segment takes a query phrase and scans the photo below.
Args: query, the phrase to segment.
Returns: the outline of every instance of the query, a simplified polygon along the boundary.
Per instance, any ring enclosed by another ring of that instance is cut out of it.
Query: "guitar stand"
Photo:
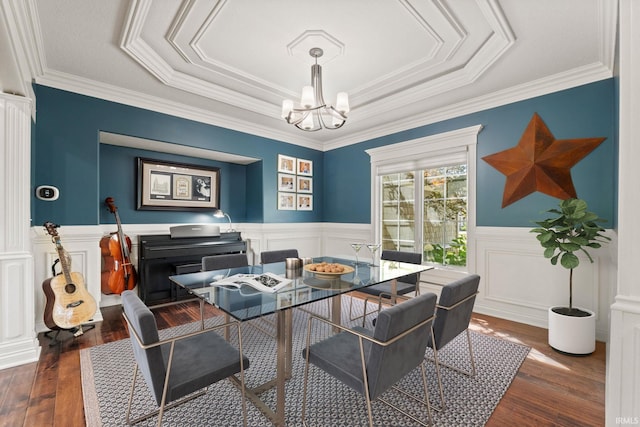
[[[44,335],[51,340],[49,346],[51,347],[56,345],[62,342],[61,340],[58,340],[59,333],[62,331],[67,331],[72,334],[74,339],[83,335],[85,332],[95,328],[95,324],[85,324],[69,329],[58,328],[54,330],[50,330],[44,333]],[[50,335],[55,332],[53,337]]]

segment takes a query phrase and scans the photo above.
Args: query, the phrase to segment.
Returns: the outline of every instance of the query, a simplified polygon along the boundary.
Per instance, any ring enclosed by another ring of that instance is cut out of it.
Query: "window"
[[[383,175],[379,178],[382,182],[381,240],[383,249],[407,251],[418,251],[422,248],[423,260],[442,265],[466,266],[467,194],[467,166],[465,162],[441,167]],[[421,204],[422,210],[416,207]]]
[[[467,269],[471,260],[466,255],[472,253],[468,248],[474,246],[473,233],[475,226],[475,146],[481,125],[460,130],[368,150],[372,160],[373,205],[372,220],[377,241],[381,241],[383,249],[423,252],[423,260],[439,265]]]
[[[414,251],[415,243],[415,174],[412,172],[404,172],[380,176],[382,183],[382,219],[381,236],[382,250],[386,249],[410,251]]]

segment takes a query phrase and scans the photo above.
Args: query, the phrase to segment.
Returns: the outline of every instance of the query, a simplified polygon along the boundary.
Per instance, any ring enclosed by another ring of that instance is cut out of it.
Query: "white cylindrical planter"
[[[575,355],[587,355],[595,352],[595,313],[589,310],[581,309],[591,315],[584,317],[577,317],[559,314],[554,312],[552,307],[548,309],[548,318],[549,322],[548,329],[548,341],[550,346],[558,351]]]

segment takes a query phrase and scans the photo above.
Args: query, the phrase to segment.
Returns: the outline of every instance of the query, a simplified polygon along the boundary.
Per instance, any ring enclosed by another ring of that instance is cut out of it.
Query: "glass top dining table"
[[[332,274],[308,271],[304,269],[288,270],[284,262],[176,275],[170,276],[170,280],[183,289],[222,310],[225,314],[243,322],[275,313],[277,350],[276,379],[245,392],[247,396],[276,426],[285,426],[285,382],[291,375],[292,359],[292,308],[306,305],[316,301],[331,299],[331,320],[339,325],[341,316],[341,295],[353,291],[384,282],[390,281],[392,290],[397,279],[409,274],[423,272],[433,267],[386,260],[376,261],[377,265],[373,266],[363,260],[356,264],[353,260],[326,256],[313,258],[311,262],[317,264],[324,262],[341,264],[349,270],[343,274]],[[225,279],[238,274],[260,274],[271,273],[291,281],[286,286],[273,293],[260,291],[249,285],[231,286],[221,284]],[[260,399],[260,394],[276,386],[276,409],[271,408]]]
[[[385,260],[380,260],[378,266],[372,266],[368,263],[361,261],[357,264],[352,260],[332,257],[315,257],[312,262],[316,264],[324,262],[329,263],[337,263],[348,267],[353,271],[340,275],[306,271],[307,269],[287,270],[284,262],[211,271],[206,271],[170,276],[170,280],[190,293],[199,297],[240,321],[244,321],[274,313],[278,310],[293,308],[391,280],[410,274],[425,271],[432,267]],[[245,284],[240,287],[224,285],[217,283],[236,274],[258,274],[267,272],[292,280],[285,287],[274,293],[263,292]]]

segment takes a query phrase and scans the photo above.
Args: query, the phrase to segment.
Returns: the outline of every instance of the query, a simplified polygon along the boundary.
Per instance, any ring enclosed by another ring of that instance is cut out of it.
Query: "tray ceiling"
[[[10,0],[5,7],[28,36],[7,26],[14,44],[29,50],[31,77],[38,83],[117,101],[318,149],[333,148],[490,107],[606,78],[612,76],[617,2],[606,0],[381,0],[325,1],[191,0],[177,1],[161,0]],[[281,100],[285,98],[297,99],[303,85],[309,84],[312,46],[322,48],[324,98],[332,104],[338,91],[349,92],[351,111],[345,127],[306,134],[280,119]]]

